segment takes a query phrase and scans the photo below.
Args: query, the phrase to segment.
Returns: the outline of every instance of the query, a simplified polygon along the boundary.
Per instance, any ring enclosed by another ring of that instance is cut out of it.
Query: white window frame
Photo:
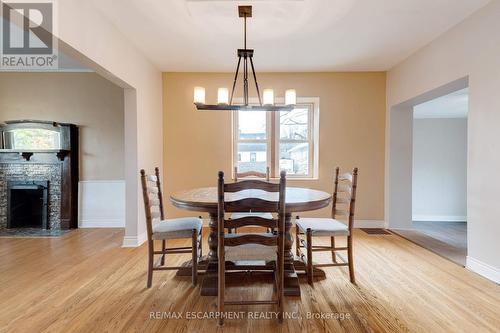
[[[237,150],[239,142],[254,143],[267,143],[267,163],[270,168],[274,167],[271,171],[271,178],[279,178],[279,143],[284,142],[296,143],[300,140],[281,140],[279,130],[279,112],[268,111],[266,115],[266,140],[240,140],[238,133],[238,112],[232,112],[232,171],[238,164],[238,154]],[[319,172],[319,97],[297,97],[297,105],[308,105],[311,109],[308,121],[309,126],[308,131],[308,139],[303,141],[309,144],[309,175],[287,175],[288,178],[292,178],[298,180],[317,180]],[[258,104],[258,98],[249,98],[249,104]],[[243,104],[243,98],[234,98],[235,104]],[[284,98],[275,98],[276,104],[284,104]]]

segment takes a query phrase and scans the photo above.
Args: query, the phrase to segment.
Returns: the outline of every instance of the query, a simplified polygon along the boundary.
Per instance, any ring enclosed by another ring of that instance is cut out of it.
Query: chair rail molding
[[[78,219],[80,228],[125,228],[125,180],[91,180],[89,181],[79,181],[79,217]]]

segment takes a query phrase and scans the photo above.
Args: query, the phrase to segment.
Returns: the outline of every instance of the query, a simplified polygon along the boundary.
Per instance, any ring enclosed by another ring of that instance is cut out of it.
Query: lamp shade
[[[263,92],[263,104],[266,105],[274,105],[274,93],[273,89],[264,89]]]
[[[228,88],[218,88],[218,104],[228,104],[229,102],[229,93]]]
[[[195,87],[194,90],[194,103],[197,104],[205,104],[205,88],[203,87]]]
[[[295,89],[287,89],[285,93],[285,104],[288,105],[295,105],[296,103],[296,93]]]

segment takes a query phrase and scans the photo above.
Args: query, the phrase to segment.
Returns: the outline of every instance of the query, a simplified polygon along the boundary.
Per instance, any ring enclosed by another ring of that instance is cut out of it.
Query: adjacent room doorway
[[[469,92],[468,87],[461,87],[452,91],[447,91],[443,94],[417,100],[397,112],[406,112],[405,125],[408,130],[405,158],[405,166],[408,170],[405,191],[408,201],[407,211],[408,223],[390,226],[392,231],[425,248],[460,265],[465,266],[467,251],[467,140],[468,100]]]

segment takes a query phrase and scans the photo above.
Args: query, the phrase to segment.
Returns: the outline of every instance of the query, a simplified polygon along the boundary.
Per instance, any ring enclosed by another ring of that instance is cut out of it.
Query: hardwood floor
[[[414,221],[413,224],[414,229],[422,232],[428,234],[428,235],[460,249],[466,249],[467,243],[467,222],[442,222],[420,221]]]
[[[134,249],[121,248],[123,232],[117,229],[80,229],[57,238],[0,239],[0,332],[234,332],[500,332],[500,286],[495,284],[396,235],[371,236],[357,230],[354,239],[354,252],[357,286],[350,284],[346,268],[327,268],[327,279],[315,282],[313,289],[301,278],[302,297],[296,298],[286,297],[285,311],[298,318],[288,319],[280,326],[275,319],[248,319],[249,311],[255,316],[263,311],[274,311],[273,306],[235,307],[226,310],[245,311],[245,319],[227,320],[223,329],[216,327],[216,319],[204,320],[185,319],[188,312],[216,311],[215,297],[200,297],[199,288],[193,288],[189,277],[175,277],[175,271],[157,272],[154,276],[152,289],[146,289],[147,249],[145,245]],[[228,286],[227,297],[233,299],[252,297],[267,298],[273,290],[264,276],[260,284],[248,284],[243,276],[243,286]],[[327,315],[346,312],[350,316],[344,320],[328,319],[306,319],[308,312]],[[150,318],[152,312],[180,312],[183,319],[158,319]],[[174,264],[189,259],[189,254],[169,262]],[[329,259],[329,254],[318,252],[315,258]]]
[[[392,230],[405,238],[429,250],[462,266],[465,266],[467,253],[467,227],[465,222],[433,222],[413,221],[413,230]]]

